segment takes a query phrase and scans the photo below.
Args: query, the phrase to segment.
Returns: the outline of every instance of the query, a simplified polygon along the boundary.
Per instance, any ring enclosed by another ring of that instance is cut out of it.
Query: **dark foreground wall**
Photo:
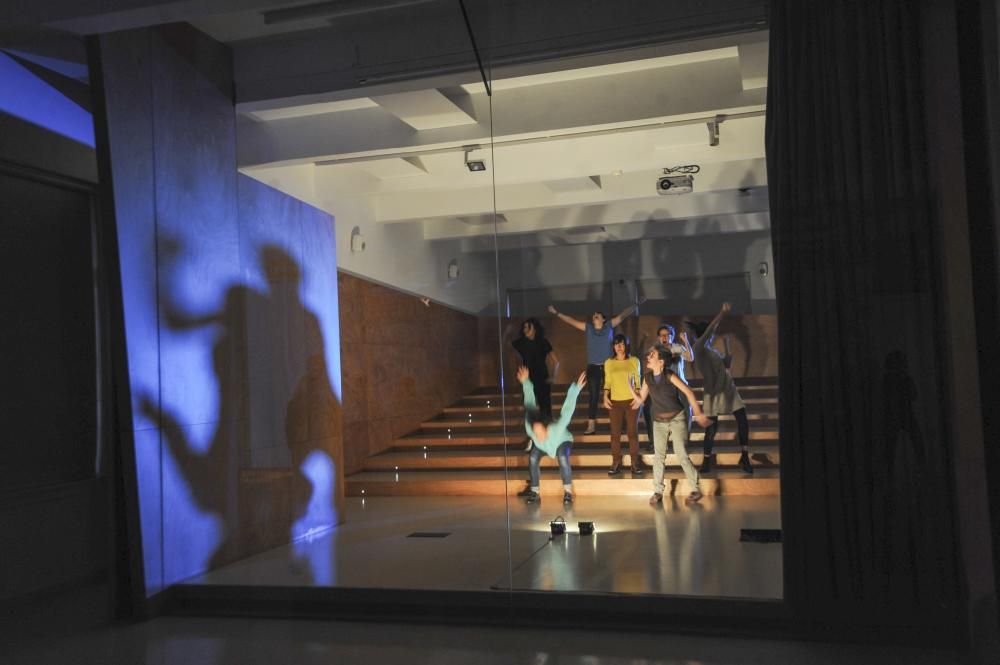
[[[147,593],[260,550],[333,526],[338,521],[341,484],[339,329],[333,220],[330,216],[236,173],[231,57],[227,48],[184,25],[106,35],[100,39],[121,270],[134,446]]]

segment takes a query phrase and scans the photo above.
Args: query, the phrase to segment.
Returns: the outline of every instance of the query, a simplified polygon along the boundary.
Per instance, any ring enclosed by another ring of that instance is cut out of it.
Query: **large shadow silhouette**
[[[205,450],[196,450],[179,410],[163,403],[158,414],[151,396],[140,401],[143,412],[154,419],[158,415],[167,449],[179,468],[197,509],[219,519],[219,544],[200,568],[211,569],[239,558],[317,532],[335,524],[336,475],[333,460],[322,444],[336,435],[338,403],[330,383],[320,322],[301,300],[303,277],[301,267],[282,247],[264,244],[257,252],[258,266],[266,284],[262,290],[241,283],[228,287],[220,310],[197,313],[178,304],[170,293],[182,247],[175,241],[161,241],[161,255],[166,264],[167,288],[161,289],[160,308],[167,328],[178,333],[200,329],[213,330],[212,367],[219,396],[215,428]],[[164,497],[165,509],[173,497]]]

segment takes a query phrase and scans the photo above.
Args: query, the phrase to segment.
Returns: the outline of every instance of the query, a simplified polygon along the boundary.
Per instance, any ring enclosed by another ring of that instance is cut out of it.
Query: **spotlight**
[[[565,534],[566,528],[566,524],[565,519],[561,516],[559,516],[550,522],[550,531],[552,536],[560,536]]]
[[[658,194],[663,195],[685,194],[693,192],[693,175],[681,175],[679,176],[662,176],[657,180],[656,189]]]
[[[482,172],[486,170],[485,162],[482,160],[470,160],[469,156],[472,151],[481,148],[477,145],[473,145],[469,146],[463,146],[464,152],[464,163],[470,172]]]
[[[588,536],[594,534],[594,522],[590,521],[578,521],[578,527],[579,535],[584,536]]]

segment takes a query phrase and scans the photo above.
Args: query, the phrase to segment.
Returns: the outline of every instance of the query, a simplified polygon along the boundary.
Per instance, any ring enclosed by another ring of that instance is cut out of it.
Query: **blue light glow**
[[[92,116],[73,101],[39,78],[6,54],[0,53],[0,111],[4,112],[90,147],[95,147],[95,142]]]

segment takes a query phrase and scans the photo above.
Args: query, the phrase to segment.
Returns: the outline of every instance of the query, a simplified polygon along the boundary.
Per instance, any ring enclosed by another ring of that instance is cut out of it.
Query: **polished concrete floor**
[[[49,632],[31,639],[8,639],[0,632],[0,661],[6,665],[349,665],[353,664],[402,665],[494,665],[839,665],[847,662],[853,665],[959,665],[969,662],[965,656],[951,652],[905,648],[838,645],[655,634],[486,627],[470,627],[249,619],[164,618],[129,626],[65,633],[56,626]]]
[[[278,548],[187,581],[196,584],[359,587],[370,588],[464,590],[529,590],[775,599],[782,598],[781,545],[740,542],[740,528],[780,528],[780,498],[747,496],[709,497],[692,507],[668,497],[661,507],[650,507],[645,496],[582,496],[568,508],[557,498],[544,497],[540,504],[528,505],[515,497],[506,502],[503,497],[378,497],[348,500],[345,525],[310,540]],[[567,535],[550,539],[549,522],[561,515],[568,524]],[[597,531],[589,537],[577,534],[577,521],[593,521]]]

